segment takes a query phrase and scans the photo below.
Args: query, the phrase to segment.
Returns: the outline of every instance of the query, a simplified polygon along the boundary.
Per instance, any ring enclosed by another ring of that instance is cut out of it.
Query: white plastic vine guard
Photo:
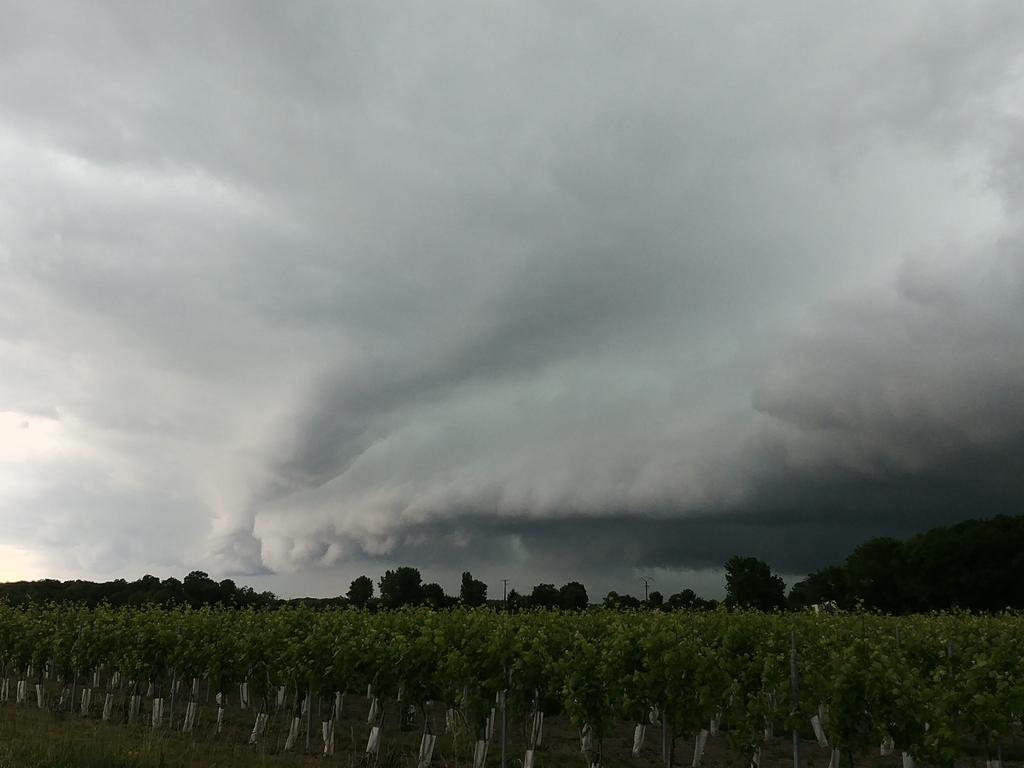
[[[895,744],[893,739],[891,736],[887,736],[880,744],[880,756],[889,756],[895,751]]]
[[[541,747],[543,735],[544,712],[540,710],[534,711],[533,720],[531,727],[531,744],[533,748]]]
[[[701,729],[696,735],[695,739],[693,759],[692,760],[692,768],[698,768],[701,764],[709,732],[707,729]]]
[[[813,715],[810,720],[818,745],[823,748],[829,748],[829,743],[823,729],[821,719],[819,715]]]
[[[591,726],[586,723],[581,731],[581,752],[585,753],[593,750],[593,734]]]
[[[841,753],[839,749],[833,748],[831,751],[830,762],[829,760],[828,768],[841,768]]]
[[[645,737],[646,727],[642,724],[637,724],[634,729],[633,742],[631,753],[634,758],[639,758]]]
[[[379,700],[376,698],[372,699],[367,719],[367,724],[372,725],[376,723],[379,718],[380,710]]]
[[[249,744],[256,744],[260,735],[264,733],[267,721],[267,714],[262,712],[257,714],[252,731],[250,735]]]
[[[534,749],[528,749],[525,754],[523,764],[523,768],[534,768]]]
[[[295,742],[300,728],[300,718],[296,716],[292,720],[284,746],[284,751],[291,751],[294,747]]]
[[[373,726],[370,731],[370,732],[366,748],[366,754],[376,754],[379,752],[380,740],[380,728],[377,726]]]
[[[484,768],[486,762],[488,747],[488,742],[485,740],[478,740],[475,745],[473,759],[473,768]]]
[[[323,757],[333,756],[335,747],[334,730],[334,719],[322,721],[322,736],[324,743]]]
[[[428,768],[432,759],[432,755],[436,741],[436,735],[425,733],[421,737],[421,742],[418,754],[417,768]]]
[[[912,755],[906,752],[902,752],[902,768],[916,768],[916,763]]]

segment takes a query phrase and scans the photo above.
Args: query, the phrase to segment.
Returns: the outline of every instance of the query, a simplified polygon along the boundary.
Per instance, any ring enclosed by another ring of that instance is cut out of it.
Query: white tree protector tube
[[[716,715],[710,718],[708,731],[710,736],[717,736],[719,732],[720,718],[720,710]]]
[[[380,738],[381,734],[379,726],[373,726],[370,731],[366,748],[366,754],[378,754],[380,745]]]
[[[249,704],[249,699],[248,682],[246,681],[240,684],[239,689],[240,709],[247,709]]]
[[[309,711],[310,701],[310,695],[308,691],[306,695],[302,700],[300,711],[301,714],[304,715]]]
[[[335,747],[334,728],[335,724],[333,718],[322,722],[322,735],[324,744],[323,757],[333,756]]]
[[[285,751],[291,751],[294,747],[295,741],[298,735],[300,726],[300,718],[296,715],[292,720],[285,743],[284,748]]]
[[[116,688],[120,683],[121,677],[119,671],[115,670],[112,674],[110,682],[110,688]]]
[[[147,688],[145,695],[147,697],[153,697],[154,693],[154,687],[152,682],[149,682]]]
[[[197,701],[199,697],[199,692],[200,682],[198,677],[194,677],[191,689],[191,697]]]
[[[902,752],[902,768],[916,768],[916,764],[914,758],[910,753],[906,752]]]
[[[810,720],[814,734],[819,746],[823,748],[829,747],[829,743],[823,729],[821,720],[819,715],[813,715]]]
[[[428,768],[432,759],[432,755],[436,741],[436,735],[424,733],[421,738],[421,742],[418,754],[417,764],[417,768]]]
[[[215,694],[215,703],[219,705],[222,705],[224,701],[223,694],[222,692],[219,692]]]
[[[660,713],[660,709],[656,706],[652,706],[649,713],[648,718],[650,724],[656,726],[661,726]]]
[[[196,699],[192,698],[187,705],[182,730],[185,733],[190,733],[193,729],[197,705]]]
[[[761,762],[761,747],[756,747],[752,755],[751,762],[751,768],[760,768]]]
[[[135,718],[138,714],[141,706],[141,695],[135,694],[129,698],[129,713],[128,718],[129,722],[133,722]]]
[[[334,698],[334,705],[333,716],[332,718],[335,723],[339,721],[341,717],[344,699],[344,694],[340,691],[335,691]]]
[[[764,729],[764,738],[766,742],[770,741],[774,736],[774,727],[772,722],[766,719],[766,723]]]
[[[373,697],[367,719],[367,724],[372,725],[376,723],[379,717],[380,711],[379,699]]]
[[[109,721],[112,715],[113,699],[113,694],[108,691],[105,696],[102,714],[102,721]]]
[[[445,715],[445,733],[454,733],[457,725],[457,711],[453,708],[447,708]]]
[[[534,749],[542,745],[544,714],[543,710],[536,710],[533,716],[533,720],[531,730],[531,743]]]
[[[593,734],[591,726],[585,723],[581,731],[581,737],[580,741],[581,747],[581,752],[585,753],[593,750]]]
[[[492,739],[493,735],[496,718],[496,710],[492,707],[490,715],[486,723],[486,734],[485,738],[489,741]]]
[[[249,738],[249,744],[253,745],[257,743],[260,734],[262,730],[261,727],[261,720],[266,716],[262,713],[257,713],[256,717],[254,721],[254,725]]]
[[[278,688],[276,703],[279,707],[283,705],[285,700],[286,691],[286,687],[282,685]]]
[[[99,669],[95,669],[93,673],[93,683],[92,687],[96,688],[100,687],[100,673]]]
[[[16,703],[21,704],[25,702],[26,698],[26,684],[24,680],[19,680],[17,684],[16,697]]]
[[[831,751],[830,761],[827,768],[841,768],[841,753],[839,749],[833,748]]]
[[[3,678],[2,682],[0,682],[0,701],[6,702],[9,701],[9,678]]]
[[[152,724],[153,728],[158,728],[162,725],[163,705],[163,697],[158,697],[153,699],[152,706]]]
[[[223,722],[224,710],[223,706],[218,705],[216,721],[216,732],[219,736],[221,734]]]
[[[474,748],[473,761],[473,768],[484,768],[486,762],[488,747],[488,741],[482,739],[477,741]]]
[[[986,760],[986,768],[1002,768],[1002,763],[1001,759],[995,759],[991,760]]]
[[[640,754],[645,738],[646,727],[642,724],[637,724],[634,729],[633,742],[631,753],[634,758],[638,758]]]
[[[367,686],[366,693],[366,698],[369,699],[373,698],[373,693],[372,684],[368,684]]]
[[[880,745],[880,756],[889,756],[895,751],[895,744],[892,736],[886,736]]]
[[[37,707],[40,709],[44,709],[44,689],[41,684],[37,683],[35,686],[35,690],[37,703]]]
[[[523,768],[534,768],[534,749],[528,749],[525,754],[523,764]]]
[[[692,768],[698,768],[700,767],[709,733],[708,729],[702,729],[696,734],[692,764]]]

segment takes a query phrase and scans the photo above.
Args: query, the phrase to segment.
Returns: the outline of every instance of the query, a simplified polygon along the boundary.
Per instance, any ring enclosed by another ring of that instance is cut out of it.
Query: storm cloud
[[[272,589],[298,574],[331,593],[338,573],[369,563],[411,562],[447,575],[465,563],[497,579],[506,569],[554,580],[607,572],[692,572],[715,567],[735,551],[761,555],[790,575],[841,559],[862,537],[905,534],[966,517],[1018,512],[1024,484],[1024,54],[1024,9],[1017,2],[736,5],[467,3],[361,5],[47,4],[0,2],[0,543],[24,554],[27,572],[86,577],[204,569],[216,574],[260,576]]]

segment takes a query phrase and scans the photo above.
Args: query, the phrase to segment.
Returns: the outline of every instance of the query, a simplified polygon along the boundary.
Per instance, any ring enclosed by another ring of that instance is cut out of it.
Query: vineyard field
[[[507,766],[750,766],[792,766],[795,731],[802,766],[1020,766],[1024,704],[1023,619],[1015,614],[984,616],[953,614],[893,618],[871,615],[621,612],[617,611],[502,613],[486,610],[368,612],[287,607],[271,611],[0,606],[0,765],[320,765],[499,767],[504,744]]]

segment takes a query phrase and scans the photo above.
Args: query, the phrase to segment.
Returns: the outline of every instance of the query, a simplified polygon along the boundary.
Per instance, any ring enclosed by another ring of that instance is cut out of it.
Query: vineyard
[[[229,745],[261,760],[286,752],[331,765],[482,766],[651,765],[818,766],[1000,766],[1019,756],[1024,708],[1024,618],[1016,615],[976,616],[955,614],[896,618],[867,615],[620,612],[616,611],[501,613],[485,610],[367,612],[355,610],[116,609],[63,606],[0,607],[0,720],[28,716],[68,726],[90,721],[98,734],[130,731],[183,744]]]

